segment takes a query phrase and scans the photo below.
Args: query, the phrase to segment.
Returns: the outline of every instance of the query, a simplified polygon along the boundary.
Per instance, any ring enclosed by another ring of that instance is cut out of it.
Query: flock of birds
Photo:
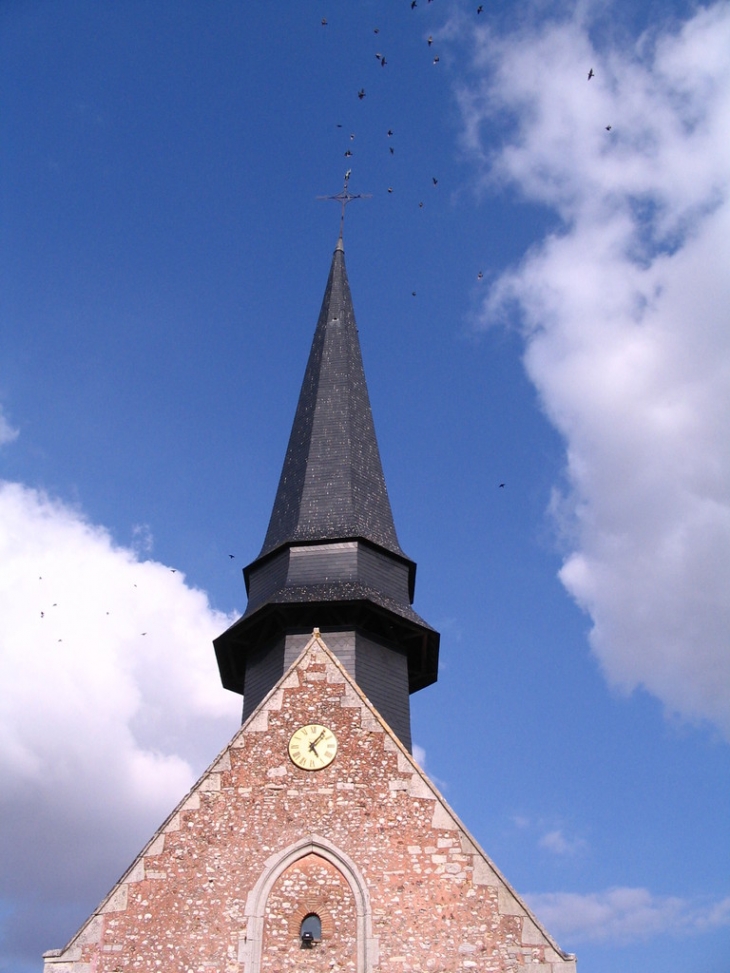
[[[385,67],[388,63],[387,57],[379,49],[373,54],[381,67]],[[361,102],[366,98],[367,94],[365,87],[360,87],[357,91],[357,98]],[[351,160],[354,154],[352,146],[348,145],[344,155],[347,160]],[[430,33],[426,39],[427,48],[432,48],[434,41],[434,36]],[[440,57],[437,53],[432,56],[432,63],[437,66],[440,62]],[[476,7],[476,14],[481,15],[484,11],[484,5],[479,3]],[[595,70],[591,67],[587,76],[589,82],[595,77]],[[394,145],[388,144],[389,156],[396,155]],[[410,0],[410,10],[416,9],[418,5],[418,0]],[[326,27],[330,24],[326,17],[322,17],[320,22],[322,27]],[[431,183],[433,187],[437,186],[439,181],[436,176],[431,176]],[[479,270],[476,276],[478,281],[483,280],[484,276],[483,270]],[[387,131],[387,138],[391,139],[395,133],[390,127]],[[394,194],[394,187],[390,184],[387,188],[387,194]],[[356,133],[352,132],[349,137],[350,143],[354,142]],[[380,27],[374,27],[372,32],[376,35],[380,34]],[[418,203],[419,209],[423,209],[425,204],[422,198]],[[611,132],[613,126],[609,124],[605,126],[606,132]],[[349,168],[345,177],[346,183],[351,173]],[[343,127],[342,123],[337,123],[338,130]],[[411,292],[413,297],[418,296],[415,290]],[[428,5],[434,0],[426,0]]]

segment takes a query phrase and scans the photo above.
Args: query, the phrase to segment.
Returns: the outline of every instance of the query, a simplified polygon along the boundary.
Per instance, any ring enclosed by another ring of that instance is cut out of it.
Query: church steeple
[[[410,748],[409,694],[436,681],[439,635],[412,610],[416,564],[406,557],[398,542],[377,444],[340,236],[336,246],[267,533],[259,556],[243,570],[249,600],[245,615],[214,642],[223,685],[244,695],[244,720],[295,659],[316,626],[326,635],[328,644],[402,740]]]
[[[344,250],[341,237],[335,251],[270,521],[260,558],[286,543],[360,537],[403,557],[396,533],[381,464],[364,373],[351,296],[345,267]]]

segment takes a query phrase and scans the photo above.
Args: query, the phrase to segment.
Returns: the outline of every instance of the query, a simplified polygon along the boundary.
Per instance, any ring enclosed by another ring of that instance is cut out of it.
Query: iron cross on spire
[[[343,236],[343,231],[346,205],[356,199],[371,198],[373,194],[353,194],[349,192],[348,183],[352,172],[349,168],[345,174],[343,189],[337,195],[323,196],[318,196],[317,199],[322,200],[334,200],[341,203],[340,239]]]

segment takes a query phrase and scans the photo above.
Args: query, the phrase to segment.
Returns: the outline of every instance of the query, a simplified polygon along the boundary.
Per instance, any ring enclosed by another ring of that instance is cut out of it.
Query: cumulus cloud
[[[676,897],[656,897],[644,888],[630,888],[622,887],[591,894],[559,893],[533,894],[525,896],[532,909],[556,936],[574,944],[590,941],[623,944],[649,939],[659,934],[690,935],[701,933],[730,924],[730,898],[712,903],[695,903]]]
[[[79,511],[16,483],[0,484],[0,764],[1,900],[14,902],[0,964],[12,968],[31,942],[36,953],[38,929],[45,922],[45,948],[60,947],[91,907],[86,898],[94,883],[100,897],[126,862],[183,795],[205,765],[237,728],[241,698],[221,691],[210,641],[230,624],[231,618],[211,609],[204,592],[187,587],[183,573],[141,557],[137,551],[117,546],[105,529],[89,523]]]
[[[552,209],[556,227],[493,284],[478,317],[482,326],[517,320],[525,336],[525,364],[549,418],[566,440],[566,485],[556,490],[551,506],[567,549],[560,580],[592,620],[591,645],[610,684],[627,692],[642,686],[661,700],[669,711],[695,721],[710,720],[730,738],[730,442],[726,431],[730,405],[730,276],[727,271],[727,242],[730,237],[730,5],[702,7],[683,24],[644,35],[635,44],[595,48],[586,12],[504,37],[484,29],[476,35],[471,77],[460,92],[464,146],[479,162],[484,185],[515,187],[524,198]]]

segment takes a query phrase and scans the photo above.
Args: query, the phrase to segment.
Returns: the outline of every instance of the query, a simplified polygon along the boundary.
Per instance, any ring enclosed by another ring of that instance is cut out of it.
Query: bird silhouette
[[[479,5],[477,9],[477,14],[481,14],[483,11],[483,5]]]
[[[416,8],[417,4],[417,0],[411,0],[411,9],[412,9]]]
[[[499,486],[499,488],[503,488],[505,487],[505,483],[500,483]]]
[[[391,155],[394,154],[394,149],[391,145],[389,148],[389,151]]]
[[[432,177],[432,181],[434,186],[435,186],[438,184],[438,180],[436,177]]]
[[[323,17],[321,21],[321,25],[325,27],[328,23],[327,19]]]
[[[348,150],[345,151],[344,156],[347,158],[351,157],[353,153],[352,152],[352,151],[348,149]]]
[[[358,92],[358,97],[361,101],[365,97],[366,93],[364,88],[361,88]]]
[[[439,63],[440,59],[438,55],[436,55],[433,59],[433,63],[435,64]]]
[[[419,208],[423,208],[424,206],[424,204],[421,200],[419,203]]]
[[[483,279],[483,272],[481,271],[479,271],[476,278],[480,280]]]
[[[589,71],[588,76],[588,80],[591,80],[594,76],[594,70],[591,68]]]
[[[385,66],[387,62],[385,57],[383,56],[380,60],[380,62],[381,66]]]
[[[229,555],[228,555],[230,559],[234,559],[235,557],[235,555],[229,553]]]
[[[393,192],[393,188],[392,187],[388,187],[387,191],[388,193],[392,193]]]
[[[391,129],[389,129],[387,133],[387,136],[390,137],[393,135],[393,130]]]
[[[428,47],[429,46],[431,46],[433,42],[433,37],[430,35],[427,40]]]
[[[606,127],[606,131],[611,131],[612,127],[611,125],[607,125]]]

